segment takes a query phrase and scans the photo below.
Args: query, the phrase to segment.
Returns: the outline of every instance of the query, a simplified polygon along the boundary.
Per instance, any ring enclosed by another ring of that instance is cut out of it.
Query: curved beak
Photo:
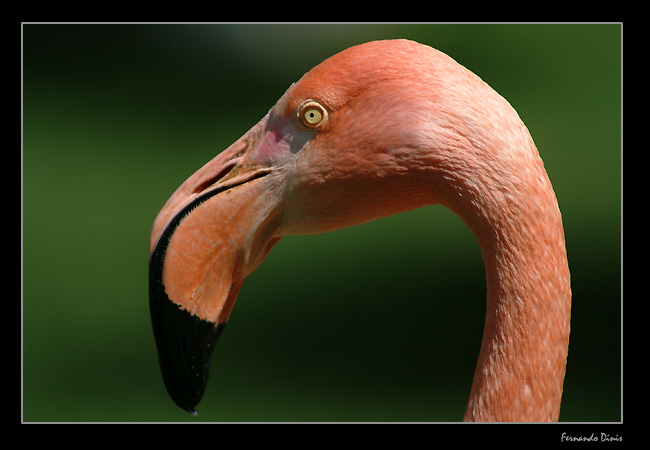
[[[206,387],[213,348],[230,314],[239,291],[246,277],[259,266],[273,246],[281,239],[277,234],[281,209],[281,179],[278,170],[269,166],[260,156],[260,143],[264,142],[269,118],[269,114],[241,138],[186,180],[169,199],[155,219],[151,233],[149,255],[149,289],[151,317],[161,370],[167,390],[177,405],[192,413],[203,396]]]

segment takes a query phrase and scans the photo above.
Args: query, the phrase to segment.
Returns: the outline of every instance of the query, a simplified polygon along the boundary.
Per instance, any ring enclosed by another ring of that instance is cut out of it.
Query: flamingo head
[[[168,391],[177,405],[193,413],[205,390],[213,347],[230,314],[243,281],[259,266],[282,236],[318,233],[350,226],[432,203],[453,203],[461,184],[448,182],[471,159],[459,154],[476,135],[472,121],[458,118],[486,114],[484,106],[460,101],[474,89],[484,89],[477,77],[445,55],[429,47],[405,40],[369,42],[346,50],[322,62],[291,86],[273,107],[246,134],[187,179],[166,202],[153,224],[150,242],[150,309],[162,373]],[[482,97],[494,98],[495,93],[488,88]]]

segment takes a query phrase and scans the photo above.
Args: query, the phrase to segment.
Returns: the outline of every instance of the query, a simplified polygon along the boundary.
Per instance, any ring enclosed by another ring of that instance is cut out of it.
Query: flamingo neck
[[[516,162],[508,162],[508,179],[495,180],[494,171],[484,180],[465,185],[460,197],[465,196],[467,201],[450,205],[466,222],[476,235],[482,250],[487,282],[487,303],[484,333],[465,417],[465,421],[500,421],[523,422],[558,420],[568,350],[571,292],[562,221],[556,198],[547,175],[535,149],[533,163],[529,160],[518,168]]]

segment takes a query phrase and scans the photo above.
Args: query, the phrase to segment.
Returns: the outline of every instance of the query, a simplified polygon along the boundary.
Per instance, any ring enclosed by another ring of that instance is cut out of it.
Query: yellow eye
[[[311,100],[307,100],[298,108],[298,116],[305,126],[312,128],[317,128],[327,120],[328,116],[327,110],[318,102]]]

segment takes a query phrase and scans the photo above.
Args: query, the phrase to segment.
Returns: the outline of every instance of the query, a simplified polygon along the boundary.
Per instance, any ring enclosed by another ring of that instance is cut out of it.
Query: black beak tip
[[[163,321],[158,323],[158,328],[154,323],[154,333],[158,350],[159,361],[163,377],[168,393],[177,405],[191,414],[196,415],[196,407],[203,397],[208,381],[211,360],[215,344],[226,323],[218,325],[202,320],[186,311],[179,308],[170,301],[166,301]]]
[[[225,326],[225,322],[217,325],[211,322],[205,321],[174,304],[167,296],[159,277],[151,277],[150,282],[150,311],[161,371],[166,388],[173,401],[181,408],[196,416],[195,408],[201,400],[206,389],[213,350],[219,336]]]

